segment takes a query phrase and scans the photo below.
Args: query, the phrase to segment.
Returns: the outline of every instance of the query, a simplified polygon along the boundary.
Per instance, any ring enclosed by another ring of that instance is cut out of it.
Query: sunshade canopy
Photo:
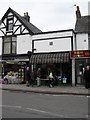
[[[42,53],[38,54],[33,54],[30,59],[30,63],[33,64],[35,63],[38,64],[53,63],[65,63],[69,62],[70,58],[70,56],[69,52],[67,53],[48,53],[50,54],[46,53],[44,53],[40,54]]]

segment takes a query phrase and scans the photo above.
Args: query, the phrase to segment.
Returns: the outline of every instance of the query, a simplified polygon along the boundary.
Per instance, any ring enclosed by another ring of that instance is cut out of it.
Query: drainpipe
[[[76,33],[75,34],[75,50],[77,50],[77,44]]]

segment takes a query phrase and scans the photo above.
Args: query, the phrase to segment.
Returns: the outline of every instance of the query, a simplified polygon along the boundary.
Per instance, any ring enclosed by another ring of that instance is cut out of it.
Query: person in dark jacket
[[[40,87],[40,80],[41,74],[41,70],[42,69],[38,68],[37,73],[37,86]]]
[[[31,74],[31,85],[33,88],[35,78],[34,71],[32,69]]]
[[[26,86],[29,87],[30,85],[30,68],[28,66],[26,69]]]
[[[84,76],[85,84],[85,88],[88,88],[86,89],[90,88],[90,66],[88,66],[90,65],[86,66],[86,71],[85,69]]]

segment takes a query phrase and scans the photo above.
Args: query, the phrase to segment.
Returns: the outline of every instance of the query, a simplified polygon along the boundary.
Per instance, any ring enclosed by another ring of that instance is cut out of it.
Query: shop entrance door
[[[85,69],[85,61],[83,60],[76,60],[76,84],[83,85],[84,85],[84,78],[83,77]]]

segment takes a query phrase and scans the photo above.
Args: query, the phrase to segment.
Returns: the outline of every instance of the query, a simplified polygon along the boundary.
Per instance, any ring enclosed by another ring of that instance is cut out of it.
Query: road
[[[2,94],[2,108],[3,118],[87,118],[88,116],[88,97],[86,96],[67,95],[55,95],[45,94],[33,93],[25,92],[27,93],[22,92],[18,92],[12,91],[14,92],[7,91],[3,91]]]

